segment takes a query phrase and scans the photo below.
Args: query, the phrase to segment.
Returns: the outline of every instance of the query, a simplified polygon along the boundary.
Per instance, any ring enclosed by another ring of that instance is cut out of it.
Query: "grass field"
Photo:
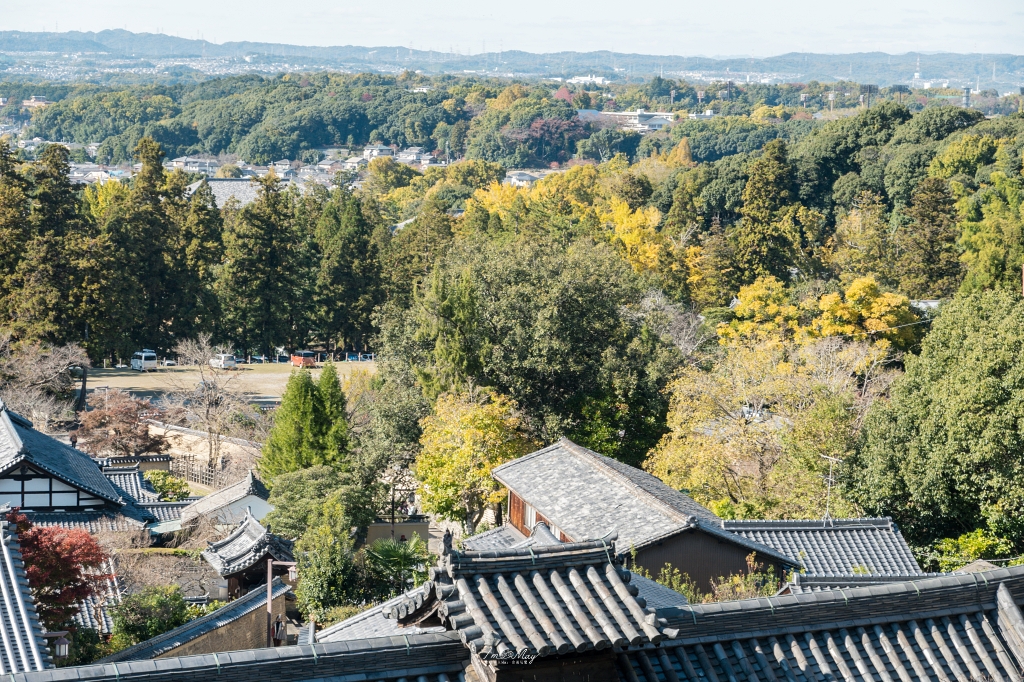
[[[165,393],[192,390],[201,379],[197,368],[181,367],[162,367],[157,370],[142,372],[125,369],[110,369],[94,368],[89,370],[88,393],[107,388],[117,388],[126,390],[137,396],[158,399]],[[251,396],[272,400],[280,398],[293,368],[287,364],[271,364],[240,365],[237,369],[228,371],[234,378],[230,381],[235,389]],[[339,362],[336,366],[342,381],[354,371],[376,372],[376,362]],[[314,378],[319,375],[319,368],[312,371]]]

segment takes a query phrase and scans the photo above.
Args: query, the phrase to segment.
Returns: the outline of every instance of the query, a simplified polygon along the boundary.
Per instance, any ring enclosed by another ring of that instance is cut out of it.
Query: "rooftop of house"
[[[267,594],[265,589],[257,589],[204,616],[189,622],[179,627],[111,655],[100,661],[104,663],[115,663],[125,661],[138,661],[156,658],[197,638],[214,630],[221,628],[256,610],[265,608],[267,603]],[[292,589],[277,577],[272,584],[272,595],[274,599]]]
[[[244,499],[251,495],[267,500],[269,499],[269,491],[263,483],[250,471],[246,477],[235,483],[196,500],[182,509],[180,519],[185,523],[200,517],[205,517]]]
[[[277,561],[294,561],[292,550],[292,543],[271,533],[254,518],[249,511],[231,534],[218,541],[210,543],[209,548],[200,554],[221,576],[233,575],[249,568],[269,554]]]
[[[169,679],[215,679],[232,682],[257,678],[288,682],[337,679],[341,682],[411,680],[453,682],[476,653],[524,652],[543,657],[562,650],[574,653],[566,665],[586,665],[590,656],[607,657],[612,678],[622,682],[813,682],[825,681],[944,682],[951,680],[1020,681],[1024,655],[1024,620],[1019,605],[1024,599],[1024,566],[804,594],[652,609],[635,599],[633,585],[615,561],[608,539],[492,552],[455,552],[447,541],[445,553],[425,586],[389,603],[389,616],[404,627],[399,635],[148,661],[118,667],[100,664],[18,676],[24,682],[75,680],[150,682]],[[410,628],[434,619],[450,631],[417,633]]]
[[[30,421],[11,411],[0,401],[0,473],[8,471],[22,464],[28,464],[59,480],[111,503],[121,505],[124,501],[93,460],[83,453],[35,429]]]
[[[723,528],[746,538],[766,545],[799,561],[806,574],[820,576],[876,575],[917,576],[923,573],[895,523],[890,518],[863,518],[865,519],[753,521],[722,521]]]
[[[495,468],[492,473],[495,478],[573,539],[595,537],[609,530],[618,533],[620,550],[639,549],[682,531],[698,529],[785,563],[794,563],[793,559],[763,544],[724,530],[718,517],[684,493],[670,487],[649,473],[602,455],[562,438],[555,444]],[[566,494],[569,484],[573,494]]]
[[[5,522],[0,522],[0,642],[0,671],[9,674],[43,670],[52,666],[42,627],[37,617],[34,600],[31,594],[17,537],[13,527]],[[0,514],[6,514],[9,508],[0,506]]]
[[[445,630],[440,626],[402,626],[394,619],[387,616],[409,599],[409,595],[400,595],[388,601],[322,630],[316,634],[316,641],[321,642],[341,641],[371,637],[388,636]],[[662,608],[687,605],[687,600],[683,595],[653,581],[632,573],[630,583],[637,588],[639,600],[650,608]],[[552,535],[545,524],[539,522],[530,537],[519,543],[515,549],[559,545],[565,545]],[[429,597],[424,588],[412,592],[413,601]]]
[[[658,644],[665,637],[635,585],[630,585],[631,574],[617,565],[614,533],[595,540],[567,543],[543,540],[529,547],[480,552],[452,550],[450,533],[445,536],[443,552],[423,591],[410,593],[405,600],[389,607],[383,614],[403,625],[444,624],[447,629],[457,632],[470,651],[512,655],[535,654],[541,657],[588,649]]]

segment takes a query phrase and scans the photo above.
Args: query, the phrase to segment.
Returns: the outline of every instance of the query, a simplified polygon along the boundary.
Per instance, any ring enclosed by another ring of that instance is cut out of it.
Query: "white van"
[[[210,359],[209,363],[212,368],[221,369],[233,369],[237,367],[237,362],[233,354],[226,354],[222,353],[216,355]]]
[[[157,367],[157,358],[155,350],[144,349],[133,354],[131,361],[131,367],[133,370],[142,371],[155,370]]]

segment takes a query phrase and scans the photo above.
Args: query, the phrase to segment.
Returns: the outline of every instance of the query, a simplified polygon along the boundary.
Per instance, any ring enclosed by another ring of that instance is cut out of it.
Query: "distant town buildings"
[[[636,131],[642,134],[659,131],[669,126],[674,120],[675,112],[649,112],[642,109],[630,112],[602,112],[602,116],[610,117],[617,121],[619,129]]]
[[[22,107],[27,108],[40,108],[52,103],[45,98],[47,97],[33,95],[27,100],[22,100]]]
[[[572,84],[592,84],[603,85],[609,83],[609,80],[603,77],[591,75],[585,76],[578,76],[568,79],[565,83]]]

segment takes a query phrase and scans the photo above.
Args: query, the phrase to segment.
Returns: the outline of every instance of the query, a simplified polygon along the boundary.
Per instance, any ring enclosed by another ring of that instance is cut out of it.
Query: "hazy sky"
[[[774,0],[643,0],[507,0],[503,2],[472,0],[290,0],[141,0],[8,0],[0,16],[0,30],[99,30],[119,27],[138,32],[161,32],[219,42],[246,40],[312,45],[395,45],[473,53],[503,49],[544,51],[605,49],[652,54],[766,56],[793,51],[830,52],[883,51],[893,53],[916,51],[992,52],[1024,53],[1024,0]]]

